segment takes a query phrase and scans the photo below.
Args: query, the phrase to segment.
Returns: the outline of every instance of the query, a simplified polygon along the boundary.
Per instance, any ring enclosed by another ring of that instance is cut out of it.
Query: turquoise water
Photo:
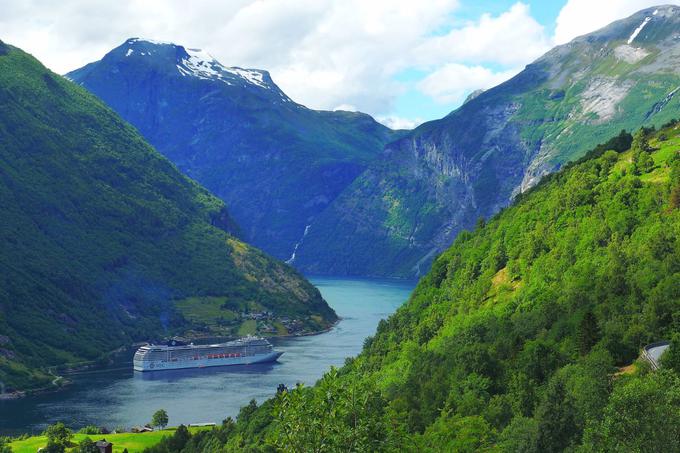
[[[171,426],[183,423],[220,422],[227,416],[235,416],[240,408],[252,399],[263,401],[274,394],[279,383],[291,386],[298,382],[312,384],[331,366],[341,366],[347,358],[360,352],[364,339],[374,333],[379,320],[387,317],[406,301],[414,285],[406,282],[370,279],[310,278],[328,302],[343,319],[329,332],[320,335],[275,340],[275,346],[285,354],[274,364],[216,368],[210,369],[165,371],[153,373],[133,373],[131,361],[134,350],[127,353],[109,369],[70,376],[74,383],[64,391],[11,401],[0,402],[0,433],[8,434],[40,432],[47,424],[62,421],[75,428],[92,424],[112,429],[119,426],[128,427],[148,422],[156,409],[163,408],[168,412]]]

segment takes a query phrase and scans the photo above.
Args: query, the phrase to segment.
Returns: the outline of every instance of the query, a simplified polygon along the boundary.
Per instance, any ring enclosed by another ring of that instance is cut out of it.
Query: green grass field
[[[227,297],[214,297],[206,296],[204,297],[191,297],[175,301],[175,306],[185,318],[191,321],[205,323],[209,325],[215,324],[216,320],[220,318],[230,321],[234,319],[237,315],[232,310],[221,308],[228,299]]]
[[[113,452],[122,452],[126,447],[130,453],[135,452],[140,452],[160,441],[163,436],[171,435],[175,430],[175,428],[166,428],[168,429],[144,433],[128,433],[97,435],[75,434],[73,438],[73,443],[76,444],[89,436],[94,442],[103,438],[113,443]],[[46,436],[33,436],[26,439],[14,441],[10,445],[12,449],[13,453],[34,453],[40,448],[46,446],[47,442]],[[212,427],[193,427],[188,429],[193,433],[202,430],[208,430]]]
[[[247,320],[242,323],[240,327],[239,326],[238,335],[241,336],[252,335],[256,333],[257,329],[257,322],[254,320]]]
[[[243,336],[257,333],[257,322],[254,320],[246,320],[240,323],[236,322],[232,324],[238,316],[236,311],[259,311],[264,310],[264,307],[254,302],[233,302],[231,310],[222,306],[230,299],[224,296],[220,297],[205,296],[203,297],[191,297],[173,302],[175,306],[185,318],[194,323],[201,324],[207,326],[214,335],[225,335],[223,336],[236,335]],[[278,334],[284,335],[288,332],[281,323],[275,324]],[[230,325],[220,325],[219,319]],[[317,316],[316,319],[323,319]]]

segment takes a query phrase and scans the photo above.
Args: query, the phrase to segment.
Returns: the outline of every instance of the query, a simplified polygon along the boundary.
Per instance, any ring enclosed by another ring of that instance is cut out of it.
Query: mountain
[[[471,231],[462,233],[434,263],[429,273],[420,281],[409,301],[387,320],[380,323],[375,336],[366,340],[362,354],[338,370],[331,370],[311,388],[293,387],[257,407],[254,401],[242,409],[236,422],[227,419],[221,428],[164,451],[200,452],[221,446],[224,451],[264,451],[282,449],[297,451],[358,451],[545,452],[680,451],[680,328],[677,315],[680,311],[680,124],[675,120],[659,131],[641,130],[633,138],[625,134],[614,137],[582,159],[549,176],[520,196],[513,205]],[[646,361],[636,361],[642,346],[664,339],[672,339],[659,371],[652,371]]]
[[[130,343],[188,331],[212,333],[210,322],[220,321],[214,330],[225,334],[238,329],[256,330],[255,320],[242,320],[240,313],[271,311],[268,322],[282,330],[285,317],[304,332],[325,329],[338,318],[318,291],[291,268],[232,236],[234,224],[221,201],[187,177],[145,142],[135,130],[90,93],[43,67],[38,61],[18,49],[4,43],[0,45],[0,203],[3,211],[0,229],[0,385],[2,391],[46,385],[55,378],[43,372],[49,366],[95,359],[107,352]]]
[[[503,84],[478,94],[444,118],[424,124],[387,146],[381,158],[377,159],[312,223],[307,236],[297,251],[296,268],[312,273],[407,276],[420,275],[427,271],[433,259],[450,244],[459,232],[473,227],[480,217],[488,218],[508,204],[514,195],[528,189],[544,175],[581,156],[589,149],[623,129],[634,130],[643,125],[659,125],[678,115],[680,99],[676,94],[680,86],[680,7],[660,6],[645,10],[553,49]]]
[[[177,45],[133,38],[106,54],[101,60],[70,73],[66,76],[91,91],[137,128],[146,139],[187,174],[225,201],[236,221],[242,228],[243,238],[281,259],[290,259],[313,221],[366,167],[382,151],[384,144],[399,135],[365,114],[340,111],[314,111],[294,102],[279,89],[266,71],[223,66],[206,52]]]

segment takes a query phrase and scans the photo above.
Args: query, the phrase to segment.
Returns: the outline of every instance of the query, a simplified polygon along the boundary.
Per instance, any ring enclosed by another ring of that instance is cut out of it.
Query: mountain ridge
[[[132,37],[97,61],[65,75],[98,96],[137,128],[161,152],[187,174],[201,183],[225,201],[247,240],[283,260],[289,259],[307,227],[368,164],[382,152],[384,144],[400,134],[382,125],[366,114],[342,111],[315,111],[294,102],[279,89],[266,71],[225,67],[205,52],[193,51],[176,44],[158,44]]]

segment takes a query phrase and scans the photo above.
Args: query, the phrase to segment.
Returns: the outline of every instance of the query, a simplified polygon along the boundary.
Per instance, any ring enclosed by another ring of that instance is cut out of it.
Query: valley
[[[233,304],[254,304],[278,316],[297,320],[299,331],[316,332],[328,329],[338,318],[316,289],[289,266],[236,239],[234,223],[223,203],[178,170],[144,141],[136,131],[89,93],[53,73],[20,49],[1,43],[0,48],[0,127],[2,131],[2,158],[0,162],[0,201],[5,212],[0,227],[0,242],[4,243],[0,260],[0,378],[5,392],[47,388],[55,380],[47,368],[104,359],[107,352],[124,345],[185,332],[191,326],[171,302],[189,297],[221,297]]]
[[[654,5],[651,1],[592,3],[573,0],[474,3],[469,0],[433,2],[199,2],[191,8],[171,2],[158,5],[130,0],[3,5],[0,49],[0,452],[93,453],[100,451],[159,453],[254,452],[680,452],[680,4]],[[90,440],[112,431],[113,446]]]
[[[680,414],[675,407],[680,386],[675,319],[680,301],[680,123],[674,119],[659,130],[642,129],[633,136],[619,135],[587,153],[585,157],[543,180],[494,217],[459,235],[451,247],[436,259],[429,273],[421,279],[407,303],[379,324],[375,335],[367,338],[361,354],[338,369],[331,369],[312,387],[297,387],[241,414],[236,422],[195,439],[176,451],[195,452],[223,434],[222,447],[228,449],[262,449],[292,445],[299,451],[345,449],[348,443],[367,451],[422,451],[557,451],[678,450],[676,435]],[[642,346],[670,337],[671,345],[661,358],[661,370],[653,370],[645,360],[638,360]],[[318,420],[312,427],[304,420]]]
[[[224,201],[240,227],[240,236],[281,260],[289,260],[310,224],[381,152],[386,143],[404,134],[389,129],[365,114],[345,111],[314,111],[293,101],[276,85],[267,71],[224,66],[206,52],[176,44],[131,38],[99,60],[69,73],[65,76],[91,91],[138,129],[145,138],[187,175],[199,182]]]

